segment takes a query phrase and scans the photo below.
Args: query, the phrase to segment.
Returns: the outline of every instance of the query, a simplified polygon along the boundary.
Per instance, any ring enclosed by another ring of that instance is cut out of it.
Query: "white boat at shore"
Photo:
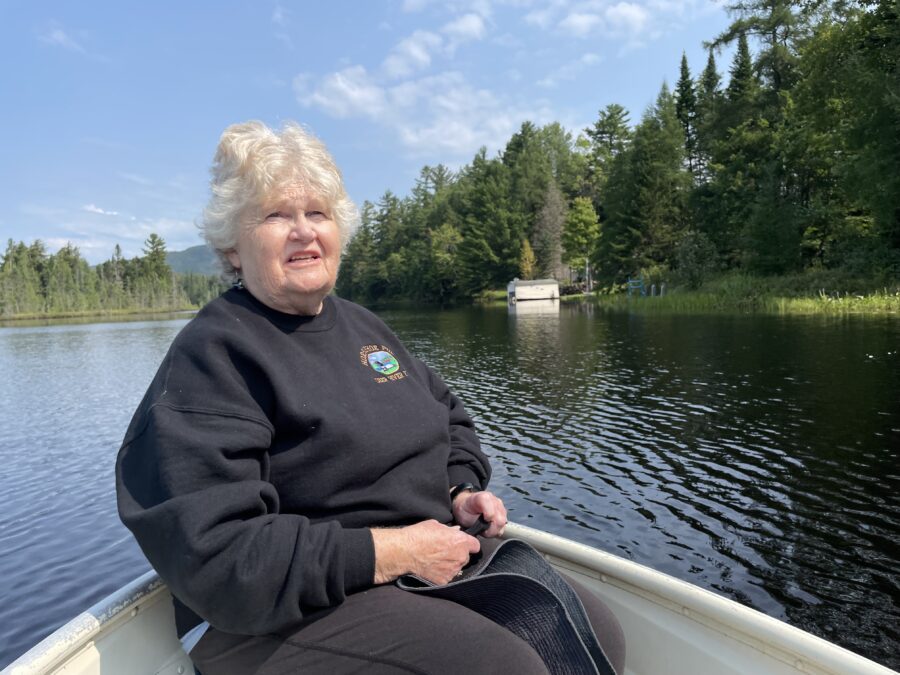
[[[510,523],[505,536],[526,540],[545,555],[553,565],[588,585],[612,608],[624,628],[627,641],[626,673],[630,675],[762,674],[807,673],[838,675],[898,675],[889,669],[817,637],[710,592],[616,556],[540,531]],[[69,622],[4,669],[0,675],[64,674],[69,675],[181,675],[193,673],[193,666],[175,636],[171,596],[154,572],[148,572]]]

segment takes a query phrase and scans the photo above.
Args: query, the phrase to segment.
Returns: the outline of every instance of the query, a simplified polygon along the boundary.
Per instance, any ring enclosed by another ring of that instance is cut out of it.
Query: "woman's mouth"
[[[320,256],[318,254],[308,253],[298,254],[293,255],[288,259],[288,263],[306,263],[313,262],[319,259]]]

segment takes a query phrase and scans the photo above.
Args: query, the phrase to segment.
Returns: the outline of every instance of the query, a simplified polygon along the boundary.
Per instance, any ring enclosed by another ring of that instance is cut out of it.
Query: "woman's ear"
[[[225,254],[228,260],[235,269],[239,270],[241,269],[240,258],[238,253],[236,249],[233,249]]]

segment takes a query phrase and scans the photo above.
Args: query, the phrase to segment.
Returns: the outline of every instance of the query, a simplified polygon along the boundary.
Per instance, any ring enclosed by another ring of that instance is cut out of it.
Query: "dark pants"
[[[513,673],[517,675],[548,674],[538,654],[523,640],[478,614],[452,602],[410,593],[388,584],[349,596],[343,604],[314,621],[284,635],[255,637],[231,635],[210,628],[192,651],[191,657],[202,675],[238,675],[339,674],[360,673],[380,675],[407,673],[438,675]],[[617,673],[624,673],[625,641],[621,626],[609,610],[589,589],[568,578],[582,601],[600,642]]]

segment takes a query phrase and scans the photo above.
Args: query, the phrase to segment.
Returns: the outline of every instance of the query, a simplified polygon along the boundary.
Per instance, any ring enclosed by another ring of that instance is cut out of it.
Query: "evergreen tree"
[[[683,53],[680,68],[680,75],[676,90],[676,113],[683,130],[684,136],[685,155],[688,169],[693,176],[698,169],[697,124],[697,98],[693,81],[691,77],[686,54]]]
[[[459,281],[462,275],[462,269],[458,250],[463,237],[453,224],[445,222],[435,229],[430,230],[429,234],[430,242],[430,263],[428,267],[427,281],[432,300],[443,306],[449,305],[458,300],[460,293]]]
[[[738,45],[730,71],[730,79],[725,94],[726,104],[724,108],[725,124],[726,128],[735,128],[753,118],[757,112],[756,105],[760,90],[759,82],[754,72],[747,38],[745,34],[741,34],[738,39]]]
[[[548,186],[553,183],[566,195],[570,197],[576,196],[582,188],[587,162],[586,154],[577,151],[571,133],[567,132],[557,121],[544,126],[539,130],[538,135],[541,150],[548,164],[549,174],[553,181],[548,181]],[[544,200],[538,200],[542,206]]]
[[[711,49],[708,56],[707,64],[702,73],[697,86],[697,95],[695,127],[696,137],[696,170],[695,175],[699,177],[701,183],[709,182],[710,176],[709,165],[718,130],[719,115],[721,107],[722,97],[720,86],[721,79],[718,73],[714,55]]]
[[[603,279],[612,282],[634,274],[644,267],[666,265],[680,235],[690,224],[686,207],[692,179],[684,167],[683,131],[678,118],[674,97],[664,83],[655,104],[648,109],[635,131],[632,143],[622,160],[615,164],[608,192],[609,211],[595,256]]]
[[[486,159],[486,151],[483,147],[473,160],[472,164],[463,171],[460,188],[455,194],[455,210],[460,213],[462,222],[461,231],[463,239],[459,247],[463,292],[473,295],[487,288],[504,285],[516,275],[518,270],[520,243],[524,234],[521,220],[511,207],[509,171],[503,161]]]
[[[166,261],[166,245],[164,240],[155,233],[151,233],[145,242],[143,248],[145,273],[149,276],[164,279],[169,278],[171,271]]]
[[[597,241],[600,236],[600,223],[590,198],[578,197],[574,201],[572,206],[567,215],[562,237],[563,249],[563,259],[566,263],[579,270],[585,270],[585,280],[590,277],[589,266],[591,253],[597,245]]]
[[[604,110],[600,111],[598,119],[592,127],[584,129],[591,143],[587,162],[588,182],[591,187],[591,194],[598,212],[602,214],[602,194],[609,176],[613,160],[627,148],[631,139],[631,133],[628,123],[628,112],[620,104],[610,104]]]
[[[539,131],[532,122],[524,122],[519,130],[510,139],[502,155],[502,163],[507,168],[510,218],[515,221],[512,225],[513,229],[524,233],[530,231],[533,227],[536,215],[542,203],[542,197],[553,178],[551,163]]]
[[[9,238],[0,268],[0,316],[8,317],[24,314],[39,313],[44,311],[41,281],[29,248],[22,242],[16,243]]]

